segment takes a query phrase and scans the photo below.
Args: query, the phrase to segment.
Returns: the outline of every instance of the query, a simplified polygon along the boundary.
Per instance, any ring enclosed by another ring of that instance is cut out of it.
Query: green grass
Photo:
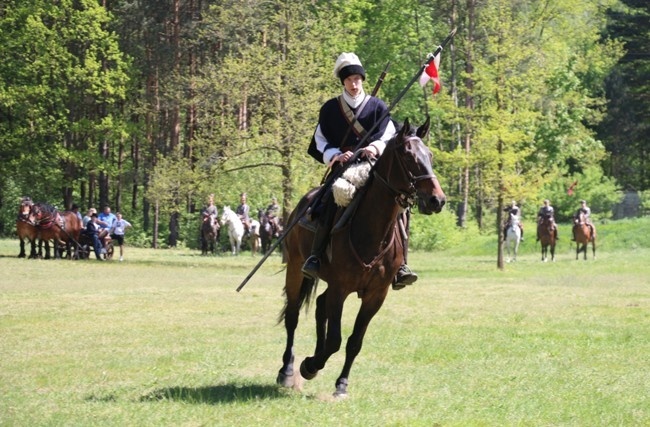
[[[616,222],[598,227],[603,234],[597,261],[575,261],[574,249],[563,239],[556,263],[540,263],[533,236],[521,250],[518,262],[497,271],[493,245],[470,256],[457,249],[440,253],[412,253],[409,262],[421,277],[415,285],[398,292],[391,291],[384,306],[371,324],[362,350],[351,372],[348,400],[335,402],[330,397],[343,362],[344,351],[337,352],[314,380],[304,383],[301,391],[280,389],[274,384],[284,345],[284,327],[275,323],[282,304],[282,266],[279,256],[272,256],[239,294],[235,290],[260,257],[200,257],[199,252],[126,248],[125,262],[17,260],[18,241],[0,239],[0,425],[38,426],[61,425],[169,426],[220,425],[299,426],[306,425],[491,426],[504,425],[637,426],[650,424],[650,309],[650,248],[623,249],[612,242]],[[296,344],[297,360],[311,354],[314,344],[313,308],[301,318]],[[352,295],[345,304],[344,337],[349,335],[359,301]],[[623,222],[618,233],[634,228]]]

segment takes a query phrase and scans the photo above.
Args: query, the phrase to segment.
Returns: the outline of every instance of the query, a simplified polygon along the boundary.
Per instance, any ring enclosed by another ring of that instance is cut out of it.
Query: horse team
[[[54,258],[62,258],[64,251],[68,259],[79,258],[79,243],[82,227],[82,222],[73,211],[60,212],[52,206],[44,203],[35,203],[28,197],[22,197],[16,222],[17,233],[20,241],[20,250],[19,257],[26,257],[25,243],[29,241],[30,247],[29,259],[43,257],[42,247],[45,243],[45,260],[50,258],[49,242],[52,242]],[[38,241],[38,251],[35,249]]]

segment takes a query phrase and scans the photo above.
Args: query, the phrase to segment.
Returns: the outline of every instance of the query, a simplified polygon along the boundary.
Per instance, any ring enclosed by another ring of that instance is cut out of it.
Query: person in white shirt
[[[122,213],[118,212],[112,226],[110,231],[111,237],[114,240],[118,243],[120,251],[120,256],[119,261],[123,261],[123,251],[125,231],[128,228],[132,227],[132,225],[122,217]]]

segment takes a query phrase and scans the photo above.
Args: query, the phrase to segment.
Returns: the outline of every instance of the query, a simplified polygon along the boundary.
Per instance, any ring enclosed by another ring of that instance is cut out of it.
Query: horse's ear
[[[404,122],[402,127],[399,132],[399,136],[402,138],[406,137],[409,133],[410,127],[409,120],[407,117]]]
[[[421,139],[425,139],[428,134],[430,126],[430,117],[431,116],[427,115],[427,118],[424,124],[419,127],[416,132],[416,135]]]

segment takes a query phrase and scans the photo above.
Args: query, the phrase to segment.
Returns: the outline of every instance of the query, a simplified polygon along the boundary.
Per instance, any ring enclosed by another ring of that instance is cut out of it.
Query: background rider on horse
[[[251,222],[250,217],[250,208],[247,202],[247,193],[241,193],[240,198],[240,203],[236,210],[236,214],[238,215],[244,226],[246,236],[250,233]]]
[[[572,230],[573,234],[572,242],[576,240],[575,230],[581,215],[582,214],[584,218],[586,224],[589,228],[591,232],[591,240],[594,240],[595,232],[593,224],[591,223],[590,216],[591,211],[587,204],[586,200],[581,200],[581,205],[576,212],[574,216],[574,226]]]
[[[271,204],[268,205],[266,211],[266,215],[272,228],[272,233],[273,237],[278,237],[280,232],[280,226],[279,219],[281,215],[281,210],[276,197],[271,197]]]
[[[538,228],[537,237],[536,241],[540,241],[539,225],[541,225],[545,218],[548,218],[551,224],[554,234],[556,240],[558,240],[558,232],[554,217],[554,208],[550,204],[549,198],[543,201],[543,205],[538,212],[537,218]]]
[[[503,211],[510,213],[506,221],[503,232],[504,234],[504,240],[507,236],[507,231],[511,224],[511,220],[513,215],[519,217],[521,216],[521,209],[517,206],[516,201],[513,200],[510,206],[506,207]],[[520,240],[524,242],[524,232],[523,225],[520,220],[518,224],[521,231],[521,236]]]
[[[218,210],[215,204],[214,199],[214,194],[210,194],[208,198],[208,206],[204,209],[202,213],[203,217],[203,221],[209,220],[212,227],[214,227],[216,223],[218,215]]]

